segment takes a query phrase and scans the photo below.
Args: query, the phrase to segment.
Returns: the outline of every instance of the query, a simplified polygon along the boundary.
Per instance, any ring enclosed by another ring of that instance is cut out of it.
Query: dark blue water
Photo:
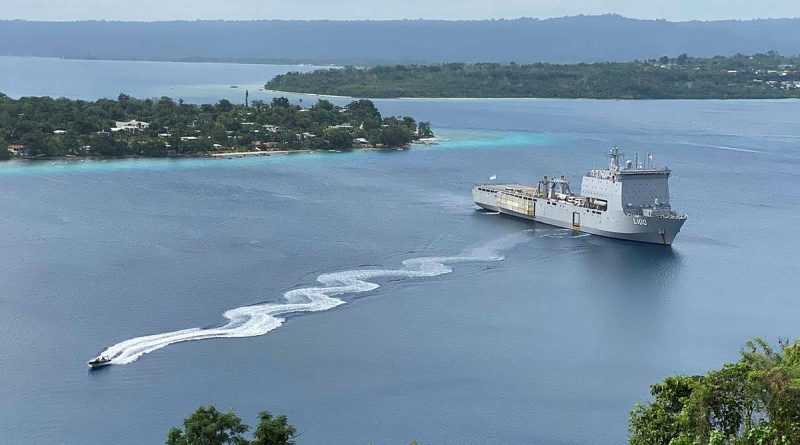
[[[301,155],[255,159],[15,163],[0,164],[0,406],[3,443],[128,444],[163,443],[167,430],[202,403],[233,409],[251,424],[260,409],[287,414],[302,434],[298,444],[409,443],[461,444],[466,443],[552,444],[625,443],[628,412],[635,402],[647,399],[648,385],[674,373],[698,373],[736,358],[738,348],[750,337],[797,336],[800,242],[794,232],[799,223],[800,107],[796,101],[667,101],[661,102],[502,100],[454,101],[399,100],[378,102],[382,112],[429,119],[449,143],[404,151]],[[690,216],[672,249],[604,239],[475,211],[469,193],[471,185],[496,173],[498,180],[534,181],[540,175],[565,173],[575,182],[586,169],[601,165],[611,143],[631,153],[649,151],[672,169],[672,203]],[[202,340],[169,345],[130,363],[88,373],[84,362],[112,344],[144,335],[225,324],[226,310],[261,303],[283,303],[284,292],[316,285],[320,274],[366,269],[399,269],[405,259],[499,253],[505,258],[450,264],[453,272],[425,278],[396,276],[376,279],[378,290],[338,296],[347,303],[327,311],[291,315],[283,326],[259,337]]]

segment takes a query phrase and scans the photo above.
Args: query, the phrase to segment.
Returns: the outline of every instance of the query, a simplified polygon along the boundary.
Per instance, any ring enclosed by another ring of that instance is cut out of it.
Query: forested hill
[[[800,57],[784,57],[771,52],[749,56],[694,58],[683,54],[674,58],[669,57],[624,63],[564,64],[475,64],[397,65],[362,68],[327,69],[306,73],[293,72],[277,76],[266,84],[266,88],[279,91],[375,98],[400,97],[512,97],[622,99],[735,99],[800,98]]]
[[[581,16],[542,20],[535,19],[460,21],[405,20],[401,21],[283,21],[63,22],[0,21],[0,55],[109,59],[214,61],[356,64],[473,62],[528,63],[540,62],[563,63],[607,61],[629,61],[685,52],[697,56],[749,54],[774,50],[784,54],[797,54],[800,47],[800,19],[778,19],[743,21],[677,22],[629,19],[614,15]]]

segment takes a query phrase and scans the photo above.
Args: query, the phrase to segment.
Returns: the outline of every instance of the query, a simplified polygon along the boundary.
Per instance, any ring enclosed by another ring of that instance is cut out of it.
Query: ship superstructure
[[[536,185],[506,184],[478,184],[473,189],[473,197],[476,204],[483,208],[551,225],[603,236],[642,242],[671,245],[688,216],[673,212],[670,204],[668,182],[671,172],[667,167],[659,168],[653,165],[652,156],[646,156],[642,164],[637,157],[633,160],[625,160],[621,152],[615,147],[609,151],[609,168],[590,170],[582,179],[580,195],[573,194],[564,175],[557,179],[545,177]]]

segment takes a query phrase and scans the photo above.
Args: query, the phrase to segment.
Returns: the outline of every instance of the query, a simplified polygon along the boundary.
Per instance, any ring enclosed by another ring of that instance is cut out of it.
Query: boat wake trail
[[[222,314],[228,321],[219,327],[209,328],[193,328],[133,338],[111,346],[99,355],[112,359],[111,364],[126,364],[134,362],[143,355],[176,343],[216,338],[250,337],[263,335],[281,326],[285,320],[281,317],[288,314],[325,311],[346,303],[337,296],[368,292],[381,286],[372,280],[391,278],[426,278],[438,276],[452,272],[451,264],[470,262],[489,262],[500,261],[504,258],[502,252],[530,239],[530,235],[523,232],[507,236],[468,250],[461,256],[423,257],[408,259],[402,262],[402,269],[360,269],[322,274],[317,279],[321,286],[294,289],[283,294],[284,303],[266,303],[230,309]]]

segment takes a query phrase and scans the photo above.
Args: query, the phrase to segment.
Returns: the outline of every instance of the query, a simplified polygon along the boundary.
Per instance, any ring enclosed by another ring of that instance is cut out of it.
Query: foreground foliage
[[[762,338],[748,342],[738,362],[728,364],[703,376],[671,376],[650,388],[653,399],[650,403],[636,406],[631,413],[629,442],[633,445],[800,445],[800,339],[793,344],[781,340],[779,350],[774,350]]]
[[[249,430],[249,426],[242,423],[241,419],[231,411],[224,413],[220,412],[213,406],[201,407],[183,421],[184,426],[183,430],[174,427],[169,431],[166,443],[168,445],[293,445],[296,434],[296,429],[288,423],[287,417],[282,415],[274,417],[267,411],[259,412],[259,422],[254,433],[254,439],[250,441],[244,438],[244,434]]]
[[[270,103],[255,100],[249,106],[234,104],[224,99],[215,104],[191,105],[165,97],[141,100],[122,94],[116,100],[106,99],[87,101],[45,97],[25,97],[15,100],[0,93],[0,159],[9,157],[6,147],[14,147],[24,157],[91,156],[133,156],[156,157],[179,155],[197,155],[215,151],[233,151],[250,150],[347,149],[354,148],[354,140],[361,138],[364,146],[402,147],[418,136],[432,135],[428,122],[417,123],[412,117],[383,117],[370,100],[355,100],[343,108],[324,99],[308,108],[303,108],[282,97],[276,98]],[[147,122],[146,128],[121,131],[112,130],[117,121],[124,122],[133,120]]]
[[[686,55],[626,63],[560,64],[512,64],[483,63],[475,64],[453,63],[437,65],[402,65],[320,70],[307,73],[294,72],[277,76],[266,85],[269,89],[285,91],[365,97],[525,97],[558,98],[637,99],[771,98],[800,97],[800,57],[785,57],[772,52],[751,56],[740,55],[732,57],[693,58]]]

